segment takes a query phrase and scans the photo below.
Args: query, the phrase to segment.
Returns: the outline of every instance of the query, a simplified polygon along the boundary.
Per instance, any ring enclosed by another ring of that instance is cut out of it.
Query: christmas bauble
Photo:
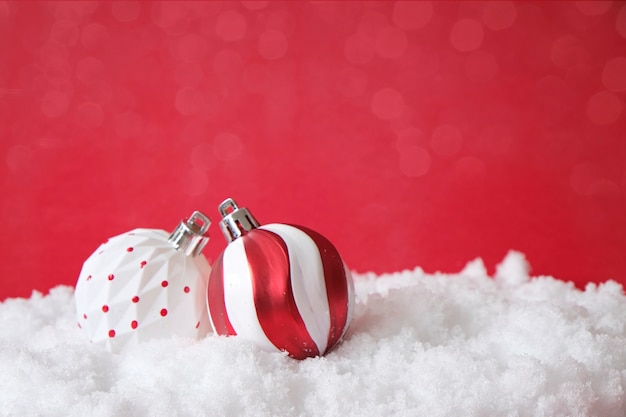
[[[271,224],[260,226],[247,209],[238,207],[232,199],[227,199],[219,208],[223,218],[220,225],[229,244],[215,262],[209,280],[207,303],[212,326],[216,333],[222,335],[238,335],[254,342],[264,349],[286,351],[292,357],[298,359],[322,355],[328,352],[339,343],[349,326],[354,305],[354,289],[351,275],[335,247],[322,235],[305,227],[285,224]]]
[[[210,223],[209,219],[201,212],[194,212],[190,218],[181,222],[173,233],[155,229],[136,229],[111,238],[99,246],[96,250],[84,263],[75,288],[75,298],[79,328],[84,329],[91,342],[105,346],[109,351],[117,352],[148,339],[168,337],[175,335],[196,338],[204,336],[210,328],[206,307],[206,291],[210,267],[205,257],[200,253],[209,239],[205,235]]]

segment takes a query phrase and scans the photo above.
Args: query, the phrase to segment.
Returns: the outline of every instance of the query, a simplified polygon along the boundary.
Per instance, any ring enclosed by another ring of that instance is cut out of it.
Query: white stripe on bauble
[[[254,301],[252,282],[248,260],[241,237],[230,243],[224,252],[223,259],[223,278],[224,296],[226,311],[230,322],[236,333],[254,342],[263,349],[270,350],[277,350],[266,336],[259,322]]]
[[[278,234],[284,241],[288,249],[293,296],[308,333],[316,344],[321,355],[326,351],[330,329],[330,316],[328,298],[325,284],[323,264],[318,248],[313,239],[300,229],[284,224],[269,224],[261,227],[261,228]]]

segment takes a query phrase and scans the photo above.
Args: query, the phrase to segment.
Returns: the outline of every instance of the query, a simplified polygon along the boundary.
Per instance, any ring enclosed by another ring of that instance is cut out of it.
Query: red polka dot
[[[111,329],[112,330],[109,330],[108,334],[110,338],[111,338],[115,337],[116,333],[115,330]]]
[[[127,252],[131,252],[135,249],[133,247],[129,247],[126,249]]]
[[[81,322],[77,322],[78,328],[82,328],[81,324],[79,323]]]
[[[197,329],[198,329],[200,325],[200,321],[199,323],[198,321],[195,327]]]
[[[145,260],[140,263],[140,268],[143,268],[147,263]]]
[[[88,281],[92,279],[92,275],[90,275],[85,279]]]
[[[161,286],[165,288],[166,287],[168,286],[168,281],[164,280],[163,282],[162,280]]]
[[[103,305],[102,307],[102,311],[106,313],[107,311],[108,313],[109,309],[108,305]]]
[[[108,276],[108,280],[111,281],[114,279],[114,275],[113,274],[109,274]]]
[[[131,327],[132,329],[136,329],[138,325],[138,322],[135,320],[133,320],[130,325],[131,325]]]
[[[165,317],[168,313],[167,309],[164,308],[163,310],[162,308],[160,312],[161,316]]]
[[[83,318],[86,319],[87,319],[87,315],[85,314],[83,314]]]
[[[138,303],[139,302],[139,298],[138,296],[134,296],[132,299],[133,304],[134,303]]]
[[[190,291],[190,288],[187,286],[184,287],[184,292],[187,293],[191,292]]]

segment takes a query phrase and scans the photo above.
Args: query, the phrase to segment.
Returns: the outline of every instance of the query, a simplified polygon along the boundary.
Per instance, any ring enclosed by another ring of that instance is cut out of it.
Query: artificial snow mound
[[[383,416],[626,416],[626,298],[620,284],[610,281],[598,286],[589,283],[584,292],[551,277],[528,277],[528,266],[522,254],[511,252],[498,268],[494,279],[488,276],[481,260],[472,261],[461,273],[426,275],[421,269],[386,275],[354,274],[357,300],[355,318],[343,344],[325,357],[297,361],[282,354],[263,351],[237,337],[225,338],[211,334],[201,341],[179,338],[150,341],[115,355],[89,343],[75,323],[73,288],[58,286],[45,296],[35,292],[30,299],[9,299],[0,304],[0,367],[0,415],[5,416]]]

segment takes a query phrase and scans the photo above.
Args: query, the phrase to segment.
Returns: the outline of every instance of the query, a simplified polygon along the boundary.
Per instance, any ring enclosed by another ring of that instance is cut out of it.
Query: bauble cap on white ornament
[[[209,218],[197,210],[189,218],[182,221],[171,234],[163,230],[153,229],[135,229],[111,238],[101,245],[96,250],[84,263],[75,288],[75,296],[78,325],[87,335],[90,341],[116,352],[150,339],[170,337],[174,335],[199,339],[211,329],[206,306],[206,294],[208,278],[211,268],[201,252],[209,238],[206,234],[210,224]]]

